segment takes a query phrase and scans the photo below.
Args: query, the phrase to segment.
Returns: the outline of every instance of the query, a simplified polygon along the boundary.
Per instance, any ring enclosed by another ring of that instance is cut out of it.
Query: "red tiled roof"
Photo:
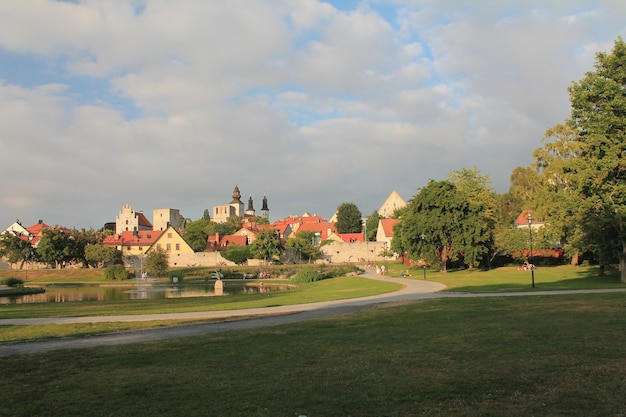
[[[136,215],[138,220],[138,224],[141,226],[147,227],[151,229],[152,228],[152,224],[151,223],[142,212],[137,212],[135,213]]]
[[[380,222],[383,229],[384,235],[387,237],[393,237],[394,235],[393,226],[399,222],[401,220],[397,219],[380,219]]]
[[[120,234],[110,235],[105,237],[103,243],[104,245],[115,246],[151,246],[161,235],[164,231],[156,231],[148,230],[146,231],[140,231],[136,232],[130,231],[125,231]]]
[[[302,223],[298,229],[297,233],[304,231],[315,232],[319,232],[321,240],[326,240],[331,233],[336,233],[336,224],[331,222],[323,222],[319,223]]]
[[[347,243],[360,242],[364,242],[364,237],[363,233],[347,233],[343,234],[337,234],[343,241]]]
[[[528,225],[528,217],[529,213],[532,216],[534,212],[531,210],[523,210],[520,214],[516,219],[514,223],[516,225]],[[543,220],[535,219],[537,218],[532,217],[532,223],[537,224],[544,223]]]

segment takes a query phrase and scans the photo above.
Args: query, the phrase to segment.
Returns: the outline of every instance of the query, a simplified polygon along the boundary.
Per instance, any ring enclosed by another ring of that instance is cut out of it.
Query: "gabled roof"
[[[393,215],[396,210],[404,207],[408,204],[406,202],[395,189],[390,194],[386,200],[381,206],[379,210],[379,215],[382,217],[389,218]]]
[[[514,223],[514,225],[519,226],[517,227],[521,226],[528,225],[528,215],[530,214],[532,218],[532,224],[543,224],[544,222],[543,220],[537,219],[533,216],[534,211],[532,210],[523,210],[520,214],[516,219]]]
[[[228,235],[222,236],[216,235],[208,236],[206,249],[210,251],[220,250],[218,251],[226,250],[230,247],[234,245],[242,246],[246,246],[248,240],[247,236],[243,235]]]
[[[401,220],[397,219],[385,219],[381,218],[379,221],[380,223],[380,227],[381,227],[385,237],[393,237],[394,235],[393,226],[399,222]]]
[[[142,226],[147,227],[151,229],[152,228],[152,224],[151,223],[141,211],[135,213],[137,217],[139,226]]]

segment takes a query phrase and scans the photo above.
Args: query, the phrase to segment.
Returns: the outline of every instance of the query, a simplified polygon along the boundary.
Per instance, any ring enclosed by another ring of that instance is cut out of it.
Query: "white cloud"
[[[227,202],[235,184],[258,201],[267,193],[273,218],[310,211],[329,217],[340,203],[353,200],[365,214],[377,209],[393,188],[409,199],[429,178],[444,179],[449,171],[475,166],[493,177],[494,185],[504,192],[512,169],[530,164],[530,156],[547,127],[563,121],[569,111],[566,87],[592,67],[595,52],[609,50],[626,25],[626,7],[613,1],[585,2],[499,2],[365,1],[349,10],[343,3],[312,0],[284,0],[208,2],[197,0],[94,1],[10,0],[0,2],[0,69],[0,163],[12,175],[2,182],[0,225],[19,219],[82,227],[97,227],[114,218],[123,203],[148,212],[155,208],[173,206],[195,220],[207,208]],[[16,57],[31,65],[27,71],[8,70]]]

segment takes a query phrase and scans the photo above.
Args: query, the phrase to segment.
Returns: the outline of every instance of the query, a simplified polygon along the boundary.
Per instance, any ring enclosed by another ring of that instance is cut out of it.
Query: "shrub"
[[[123,280],[132,278],[132,274],[125,269],[123,265],[115,265],[105,269],[105,278],[108,280]]]
[[[12,277],[9,278],[5,280],[5,284],[10,287],[13,287],[22,286],[24,282],[23,280],[18,278]]]
[[[324,279],[324,276],[319,272],[311,268],[308,268],[301,271],[294,276],[291,281],[295,283],[306,283],[313,282]]]

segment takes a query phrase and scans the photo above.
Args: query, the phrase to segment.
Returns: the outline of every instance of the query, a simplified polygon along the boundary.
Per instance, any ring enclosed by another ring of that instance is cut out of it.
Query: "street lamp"
[[[532,288],[536,287],[535,286],[534,275],[534,266],[531,261],[532,257],[532,217],[530,213],[527,216],[528,223],[529,227],[529,234],[530,250],[529,254],[528,259],[529,266],[531,270]]]
[[[424,258],[422,256],[423,268],[423,279],[426,280],[426,263]],[[420,236],[424,244],[425,239],[425,235],[423,234]]]

